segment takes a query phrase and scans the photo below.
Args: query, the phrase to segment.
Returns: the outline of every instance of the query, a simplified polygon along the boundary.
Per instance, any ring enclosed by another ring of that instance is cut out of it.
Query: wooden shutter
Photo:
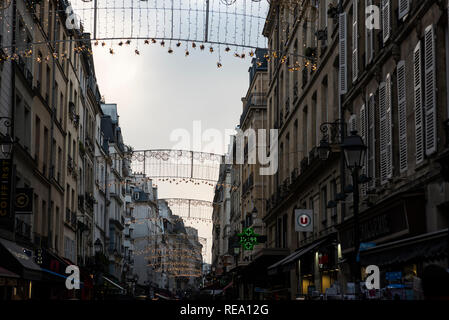
[[[340,64],[339,87],[340,95],[347,94],[347,84],[347,13],[342,13],[339,17],[339,56]]]
[[[422,87],[422,77],[421,46],[421,42],[419,41],[414,51],[414,91],[415,113],[415,142],[416,164],[422,163],[424,159],[424,140],[423,133],[424,135],[423,114]]]
[[[385,134],[387,148],[386,159],[387,169],[387,173],[386,178],[388,179],[392,178],[393,174],[393,130],[392,107],[392,81],[391,76],[389,73],[386,78],[386,108],[385,112],[386,120],[386,136]]]
[[[382,19],[383,40],[384,45],[388,40],[390,38],[391,28],[391,9],[390,0],[381,0],[383,1],[382,10]]]
[[[348,135],[350,135],[352,131],[358,131],[357,128],[357,118],[356,114],[352,114],[349,119],[349,130]]]
[[[373,29],[370,29],[365,26],[365,57],[366,57],[365,61],[365,65],[367,65],[373,60],[374,56],[374,33]],[[371,6],[372,4],[372,0],[365,0],[366,7],[365,8],[365,12],[367,7]],[[368,18],[369,14],[365,13],[365,22]]]
[[[368,148],[368,177],[372,177],[372,181],[368,184],[369,188],[374,188],[376,185],[376,146],[375,123],[375,118],[376,120],[375,111],[375,99],[374,94],[370,94],[368,101],[367,123],[368,131],[368,144],[367,142]]]
[[[365,145],[368,145],[368,141],[367,137],[368,133],[367,120],[367,114],[365,106],[365,104],[363,104],[360,109],[360,134],[362,138]],[[365,158],[365,162],[362,169],[362,174],[367,175],[368,175],[368,167],[367,169],[368,163],[368,153],[367,151],[367,155]],[[362,184],[361,187],[361,193],[364,197],[366,194],[366,184]]]
[[[409,12],[410,6],[410,4],[409,0],[399,0],[398,17],[400,19],[401,19],[406,16]]]
[[[433,25],[430,26],[425,29],[425,63],[424,61],[425,69],[425,145],[426,155],[430,155],[437,151],[437,133],[436,114],[437,110],[436,105],[437,101],[436,92],[435,46],[435,34]]]
[[[388,74],[386,81],[381,83],[379,89],[379,107],[380,129],[380,176],[381,184],[385,184],[391,176],[391,148],[391,133],[390,135],[391,127],[391,101],[390,97],[391,91],[391,80]]]
[[[353,39],[352,43],[353,47],[352,56],[352,65],[353,79],[354,83],[357,80],[358,76],[358,23],[358,1],[360,0],[353,0]]]
[[[406,74],[405,61],[403,60],[398,63],[397,70],[397,76],[398,98],[398,109],[399,131],[399,162],[400,172],[407,171],[408,167],[407,156],[407,126],[406,93]]]

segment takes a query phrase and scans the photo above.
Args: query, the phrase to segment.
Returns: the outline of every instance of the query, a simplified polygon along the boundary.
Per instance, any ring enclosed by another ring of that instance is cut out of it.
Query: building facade
[[[378,1],[341,1],[340,5],[335,1],[305,1],[295,7],[287,6],[277,1],[272,3],[264,32],[269,44],[268,127],[279,129],[279,170],[268,181],[266,211],[263,219],[267,229],[268,248],[289,250],[289,255],[268,267],[267,297],[293,299],[298,296],[308,296],[354,294],[354,280],[364,278],[363,267],[372,264],[380,266],[382,287],[387,286],[386,272],[399,271],[403,275],[401,281],[413,292],[412,283],[428,263],[445,264],[445,237],[447,233],[447,165],[443,164],[447,156],[447,49],[447,4],[441,6],[437,1],[383,1],[378,8],[382,18],[379,30],[366,27],[365,7],[370,4],[379,5]],[[360,173],[360,207],[356,222],[354,218],[354,184],[349,171],[344,165],[340,144],[353,131],[357,131],[367,147],[367,156]],[[312,210],[313,232],[296,232],[295,209]],[[355,263],[354,231],[358,229],[362,246],[373,246],[360,252],[360,267]],[[326,161],[320,160],[317,149],[325,137],[333,149]],[[406,248],[413,245],[420,247],[422,251]]]

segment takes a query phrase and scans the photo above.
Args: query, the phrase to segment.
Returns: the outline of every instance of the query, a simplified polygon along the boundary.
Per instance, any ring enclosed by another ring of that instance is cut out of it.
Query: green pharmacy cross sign
[[[253,250],[255,245],[259,244],[258,238],[260,235],[255,233],[253,229],[251,228],[245,228],[242,233],[241,233],[237,235],[240,239],[240,243],[242,246],[244,250]]]

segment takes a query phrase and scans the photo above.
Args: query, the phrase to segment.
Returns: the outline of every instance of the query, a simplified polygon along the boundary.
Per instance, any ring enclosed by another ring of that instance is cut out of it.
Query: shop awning
[[[21,278],[17,274],[12,272],[5,268],[0,267],[0,277],[7,278]]]
[[[383,244],[360,252],[361,260],[361,265],[376,265],[381,266],[397,264],[415,261],[423,261],[433,259],[444,258],[447,254],[447,242],[448,230],[444,229],[436,232],[429,233],[401,240]]]
[[[230,283],[225,286],[222,290],[224,291],[229,288],[233,286],[233,281],[230,282]]]
[[[4,239],[0,239],[0,255],[2,258],[2,264],[3,266],[12,270],[20,270],[19,274],[26,280],[42,280],[42,271],[40,267],[35,263],[33,251],[27,248],[21,246],[11,241]]]
[[[163,294],[155,293],[155,295],[163,299],[167,300],[171,300],[171,298],[164,295]]]
[[[116,283],[109,279],[103,276],[103,280],[104,279],[114,286],[122,290],[123,291],[125,291],[125,289]]]
[[[273,275],[277,273],[278,272],[278,268],[283,267],[287,267],[287,269],[283,271],[285,271],[290,270],[293,266],[294,268],[294,263],[303,255],[311,251],[319,246],[324,242],[328,239],[327,238],[319,241],[302,249],[300,249],[294,252],[285,258],[272,265],[268,268],[268,273],[269,275]]]

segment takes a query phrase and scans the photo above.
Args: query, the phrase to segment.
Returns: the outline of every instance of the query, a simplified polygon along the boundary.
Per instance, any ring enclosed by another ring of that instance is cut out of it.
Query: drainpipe
[[[11,152],[10,158],[12,166],[11,188],[10,192],[11,196],[10,203],[11,216],[13,217],[12,241],[15,242],[16,218],[14,208],[14,204],[16,181],[16,170],[13,159],[14,159],[14,147],[13,145]],[[15,65],[11,58],[11,121],[10,134],[14,142],[15,140]],[[16,47],[15,48],[16,36],[16,0],[13,0],[12,27],[12,52],[15,53]]]
[[[53,107],[52,109],[50,104],[51,114],[51,118],[50,141],[50,167],[49,176],[50,184],[48,198],[48,219],[47,223],[48,231],[47,235],[49,235],[52,223],[51,224],[52,216],[52,208],[51,203],[52,195],[51,197],[52,188],[51,184],[54,179],[55,163],[54,159],[55,151],[53,148],[54,126],[56,119],[56,115]],[[55,78],[55,74],[56,64],[54,56],[52,62],[52,85],[51,104],[54,104],[55,98],[55,85],[56,83]],[[56,13],[53,16],[53,40],[56,40],[57,31],[56,26]],[[49,248],[53,247],[52,246],[52,237],[48,237],[47,242]],[[58,10],[56,6],[52,9],[55,11]],[[48,36],[50,37],[50,33]]]

